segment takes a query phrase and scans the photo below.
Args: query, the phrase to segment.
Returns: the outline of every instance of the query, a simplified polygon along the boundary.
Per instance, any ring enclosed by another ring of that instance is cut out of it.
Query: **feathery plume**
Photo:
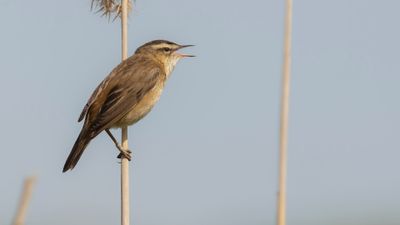
[[[92,0],[91,7],[91,9],[96,8],[98,8],[99,9],[95,12],[102,12],[102,16],[106,16],[110,18],[113,13],[115,16],[113,20],[114,20],[119,17],[121,17],[122,9],[121,0]],[[128,14],[132,11],[133,5],[132,1],[130,0],[128,0]]]

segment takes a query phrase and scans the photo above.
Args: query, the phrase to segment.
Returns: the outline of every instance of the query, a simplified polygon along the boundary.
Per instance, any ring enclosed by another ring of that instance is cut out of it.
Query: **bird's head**
[[[168,74],[172,71],[178,61],[183,58],[188,57],[194,57],[194,55],[183,54],[178,52],[180,49],[192,46],[194,45],[180,45],[173,42],[168,41],[164,40],[154,40],[143,45],[136,50],[136,54],[148,54],[152,57],[154,57],[159,61],[164,64],[164,66]]]

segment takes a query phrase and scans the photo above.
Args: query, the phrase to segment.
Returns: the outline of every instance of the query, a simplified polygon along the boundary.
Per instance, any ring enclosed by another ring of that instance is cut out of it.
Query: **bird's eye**
[[[172,50],[170,48],[166,47],[162,49],[165,53],[168,53]]]

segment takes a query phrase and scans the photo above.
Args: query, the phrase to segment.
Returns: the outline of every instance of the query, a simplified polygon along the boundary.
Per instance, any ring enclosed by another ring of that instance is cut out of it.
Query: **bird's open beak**
[[[176,52],[176,54],[183,58],[184,57],[195,57],[195,55],[184,54]],[[182,45],[175,50],[176,51],[183,48],[195,46],[193,45]]]

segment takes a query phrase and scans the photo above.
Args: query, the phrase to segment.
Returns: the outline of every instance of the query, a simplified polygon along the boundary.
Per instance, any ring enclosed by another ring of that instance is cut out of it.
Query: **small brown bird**
[[[134,124],[145,116],[159,99],[165,83],[177,63],[181,58],[194,56],[178,53],[177,50],[193,45],[181,45],[165,40],[154,40],[143,45],[136,50],[135,54],[122,62],[102,81],[92,94],[79,117],[78,122],[85,120],[81,131],[73,147],[63,168],[63,172],[74,168],[88,144],[94,138],[100,133],[105,130],[116,145],[121,154],[130,160],[130,151],[122,149],[109,130],[111,128],[118,128]]]

